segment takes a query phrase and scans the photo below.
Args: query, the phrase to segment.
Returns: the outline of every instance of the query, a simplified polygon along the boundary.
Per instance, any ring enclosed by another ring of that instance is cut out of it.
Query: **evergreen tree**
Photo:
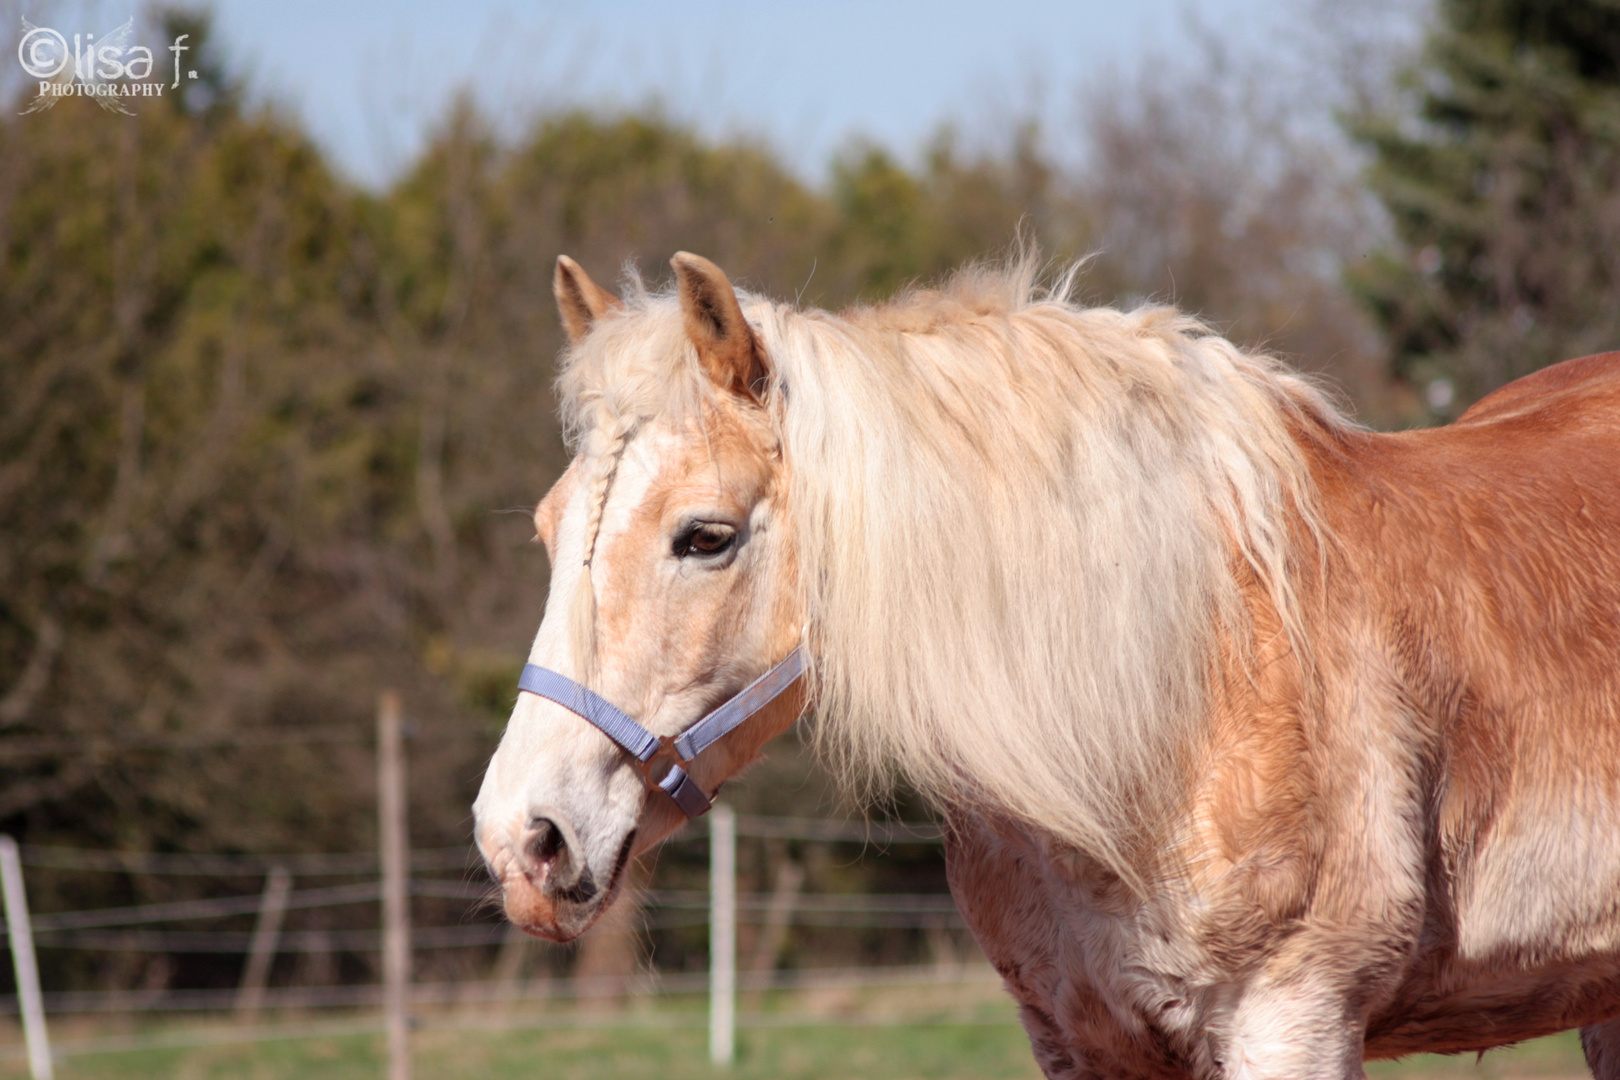
[[[1429,414],[1445,417],[1504,383],[1550,363],[1620,345],[1620,61],[1620,5],[1611,0],[1443,0],[1421,62],[1404,80],[1411,108],[1404,114],[1356,118],[1351,129],[1374,153],[1369,182],[1390,213],[1403,252],[1382,254],[1351,279],[1389,334],[1392,375],[1421,391]]]

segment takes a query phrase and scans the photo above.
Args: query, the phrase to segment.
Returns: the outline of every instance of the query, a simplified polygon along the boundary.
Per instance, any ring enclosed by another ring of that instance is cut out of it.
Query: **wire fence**
[[[158,931],[90,933],[104,928],[257,914],[265,903],[262,893],[105,909],[33,914],[32,929],[41,947],[164,951],[246,952],[253,934],[233,931]],[[20,847],[22,866],[57,870],[161,875],[257,877],[279,869],[295,877],[375,875],[379,869],[377,856],[369,853],[259,855],[195,855],[139,853],[24,845]],[[792,919],[799,924],[831,926],[924,927],[938,926],[940,915],[960,921],[949,894],[799,894],[787,901]],[[930,824],[845,822],[738,816],[737,835],[763,838],[861,842],[880,845],[940,842],[939,828]],[[708,911],[709,892],[697,890],[644,890],[636,895],[653,928],[682,924],[681,911]],[[382,886],[372,881],[291,891],[281,904],[287,910],[379,902]],[[377,948],[376,931],[289,931],[278,935],[278,951],[323,951]],[[501,940],[501,926],[414,927],[412,946],[422,948],[486,945]],[[495,895],[493,884],[416,878],[407,885],[411,896],[482,901]],[[478,863],[468,848],[415,850],[411,855],[412,871],[461,870]],[[785,902],[769,892],[738,894],[738,916],[766,913]]]
[[[375,853],[252,855],[205,855],[126,852],[29,845],[21,845],[20,852],[23,866],[73,871],[124,873],[151,875],[235,877],[262,876],[277,868],[300,877],[374,875],[380,872],[380,857]],[[411,866],[414,871],[466,870],[479,864],[475,852],[465,845],[452,848],[421,849],[411,852]]]
[[[105,734],[67,737],[11,735],[0,744],[0,762],[40,757],[82,756],[133,750],[190,751],[314,744],[365,743],[373,740],[374,734],[368,728],[325,725],[288,726],[280,727],[241,728],[218,732]],[[414,742],[447,741],[488,738],[484,733],[461,726],[411,725],[408,737]]]
[[[944,931],[964,926],[950,895],[939,893],[833,894],[783,890],[737,894],[735,852],[737,837],[887,846],[941,843],[941,828],[931,823],[872,822],[736,815],[723,806],[685,831],[684,840],[710,840],[710,890],[643,889],[634,896],[644,930],[708,926],[712,960],[708,972],[516,979],[516,968],[501,961],[522,938],[494,916],[496,886],[467,879],[483,867],[471,846],[406,851],[403,799],[379,799],[386,841],[379,852],[250,854],[208,854],[114,851],[17,844],[0,836],[5,873],[5,917],[20,993],[0,996],[0,1014],[22,1015],[27,1048],[0,1046],[0,1060],[26,1055],[36,1080],[50,1080],[52,1055],[165,1045],[302,1037],[323,1032],[388,1030],[391,1062],[408,1055],[406,1007],[568,1001],[710,992],[711,1057],[729,1062],[737,991],[995,980],[984,963],[793,970],[736,970],[736,925],[756,923],[765,939],[779,939],[787,926]],[[237,988],[41,992],[34,949],[49,953],[60,951],[244,956],[241,983]],[[263,889],[251,893],[83,910],[28,912],[23,881],[28,871],[229,880],[262,879]],[[203,751],[215,748],[370,740],[363,727],[311,727],[208,734],[109,736],[89,741],[17,737],[0,743],[0,760],[107,750]],[[207,1031],[49,1044],[44,1014],[199,1014],[233,1009],[238,1020],[228,1038]],[[268,975],[276,955],[381,953],[385,982],[271,987]],[[414,951],[500,947],[493,980],[408,983],[409,956]],[[397,696],[385,692],[378,703],[379,791],[402,784],[402,725]],[[280,922],[288,911],[381,904],[383,927],[332,929],[283,930]],[[381,1004],[385,1017],[263,1026],[251,1022],[264,1010],[374,1009]],[[458,923],[407,927],[408,897],[467,901]],[[257,921],[252,931],[179,925],[250,916]],[[411,741],[464,737],[464,730],[412,727]],[[459,1009],[457,1022],[486,1023],[489,1011]],[[425,876],[449,872],[465,875],[461,881]],[[740,1018],[745,1026],[767,1021],[754,1016]]]
[[[686,996],[704,992],[709,986],[708,972],[642,973],[622,976],[576,976],[522,981],[496,980],[413,983],[409,991],[413,1006],[467,1005],[492,1003],[588,1001],[601,998]],[[984,982],[998,983],[1001,977],[981,961],[949,967],[934,965],[898,965],[875,967],[788,969],[766,972],[738,972],[739,991],[810,990]],[[171,1013],[229,1011],[237,1005],[235,990],[77,991],[44,994],[47,1010],[56,1015],[75,1014],[157,1012]],[[377,983],[310,987],[274,987],[264,991],[265,1008],[295,1010],[375,1007],[383,1002],[383,987]],[[0,1007],[16,1012],[15,995],[0,996]]]
[[[256,913],[262,905],[261,895],[37,916],[32,929],[38,948],[195,953],[248,953],[256,934],[244,931],[108,931],[106,927]],[[920,929],[963,926],[952,898],[936,894],[825,895],[807,894],[787,900],[791,921],[806,926]],[[659,890],[640,894],[647,927],[653,930],[708,922],[709,893]],[[279,931],[275,950],[290,953],[380,949],[380,931],[368,930]],[[482,946],[502,943],[509,935],[509,928],[498,924],[413,927],[412,948],[425,949]],[[285,908],[304,909],[381,900],[380,886],[370,884],[290,892]],[[449,898],[481,898],[488,890],[453,882],[419,881],[410,883],[410,895]],[[739,894],[738,911],[741,922],[780,908],[784,901],[769,893]]]
[[[86,910],[33,913],[31,935],[38,949],[250,955],[255,949],[273,954],[376,951],[384,946],[381,929],[273,930],[267,938],[263,925],[270,889],[249,894]],[[224,855],[106,851],[24,844],[19,850],[20,864],[30,870],[226,878],[369,878],[356,882],[283,889],[277,898],[278,912],[378,903],[382,896],[379,857],[373,853]],[[964,926],[951,896],[939,893],[838,894],[834,893],[739,893],[728,917],[737,922],[843,928],[957,929]],[[697,994],[709,984],[710,972],[642,972],[629,976],[569,977],[416,983],[407,990],[412,1007],[533,1002],[585,1002],[606,997]],[[44,1009],[53,1015],[198,1014],[242,1009],[242,989],[55,991],[41,995]],[[987,965],[736,971],[736,990],[751,991],[990,981],[997,979]],[[736,835],[768,839],[844,842],[880,846],[940,843],[939,827],[925,823],[873,823],[736,815]],[[257,1010],[376,1009],[386,998],[381,983],[313,986],[259,986],[253,999]],[[701,926],[716,918],[710,890],[650,888],[634,896],[647,929]],[[411,927],[412,950],[501,946],[512,942],[517,931],[489,913],[487,920]],[[301,1021],[290,1026],[239,1025],[225,1040],[296,1037],[328,1031],[378,1031],[381,1021],[356,1019],[336,1024]],[[496,892],[492,883],[415,876],[407,882],[409,896],[480,902]],[[481,864],[470,848],[413,850],[408,861],[414,874],[467,870]],[[55,1044],[54,1053],[97,1052],[116,1045],[164,1046],[171,1033],[134,1040],[86,1040]],[[262,925],[253,931],[185,928],[175,924],[257,915]],[[0,1014],[18,1014],[22,1004],[16,994],[0,996]],[[22,1048],[0,1046],[0,1058],[21,1056]],[[683,839],[706,839],[701,823]],[[200,1031],[200,1045],[220,1036]],[[745,1027],[759,1018],[741,1017]]]
[[[193,876],[262,876],[277,868],[299,877],[318,876],[373,875],[380,872],[380,856],[374,852],[327,854],[310,853],[209,855],[109,851],[22,844],[20,851],[23,866],[67,870]],[[738,837],[865,843],[881,847],[898,844],[936,844],[944,838],[939,825],[928,823],[840,821],[808,818],[736,815]],[[463,871],[482,865],[470,845],[445,848],[412,850],[410,860],[412,871]],[[706,836],[706,822],[701,819],[690,824],[682,840]]]

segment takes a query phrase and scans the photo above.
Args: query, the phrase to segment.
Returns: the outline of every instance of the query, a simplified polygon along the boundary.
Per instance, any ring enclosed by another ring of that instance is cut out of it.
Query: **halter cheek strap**
[[[555,671],[533,664],[526,664],[518,682],[518,689],[548,699],[583,718],[643,765],[651,764],[667,744],[677,761],[657,784],[690,819],[709,811],[714,802],[683,768],[709,747],[771,703],[804,673],[805,663],[802,644],[749,685],[667,743],[651,733],[629,715],[578,682]]]

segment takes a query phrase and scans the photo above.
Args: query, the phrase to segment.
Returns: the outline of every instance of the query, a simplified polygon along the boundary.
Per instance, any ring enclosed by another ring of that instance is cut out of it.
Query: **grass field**
[[[737,1063],[724,1074],[709,1064],[703,1002],[695,997],[638,1001],[617,1012],[537,1011],[532,1004],[503,1014],[492,1009],[426,1014],[412,1039],[416,1080],[649,1080],[707,1080],[722,1075],[738,1080],[997,1080],[1040,1077],[1011,1006],[994,986],[926,986],[775,994],[738,1034]],[[57,1023],[52,1038],[66,1051],[55,1073],[60,1080],[368,1080],[383,1076],[383,1044],[375,1016],[355,1015],[276,1019],[257,1033],[277,1036],[246,1041],[247,1032],[219,1019],[173,1018],[117,1027],[106,1021]],[[1371,1080],[1552,1080],[1586,1075],[1577,1039],[1568,1034],[1476,1057],[1421,1057],[1369,1065]],[[14,1054],[0,1065],[0,1080],[27,1077],[14,1028],[0,1049]]]
[[[742,1031],[737,1062],[728,1075],[738,1078],[872,1077],[893,1080],[909,1077],[954,1078],[1038,1078],[1021,1031],[1005,1024],[991,1025],[778,1028]],[[495,1080],[524,1077],[588,1080],[713,1078],[719,1072],[709,1064],[705,1029],[684,1027],[660,1029],[587,1029],[490,1032],[440,1030],[416,1033],[414,1049],[415,1076],[423,1080]],[[283,1080],[371,1080],[383,1074],[380,1035],[353,1035],[210,1047],[85,1055],[68,1058],[57,1071],[58,1080]],[[26,1076],[26,1071],[14,1068],[9,1075]]]

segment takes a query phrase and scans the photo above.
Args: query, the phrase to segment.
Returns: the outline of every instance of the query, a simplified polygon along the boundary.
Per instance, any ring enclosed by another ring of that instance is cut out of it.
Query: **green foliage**
[[[1390,337],[1392,374],[1420,386],[1444,377],[1458,392],[1454,403],[1431,394],[1433,412],[1445,416],[1497,386],[1546,364],[1620,344],[1620,269],[1613,260],[1620,237],[1620,9],[1605,0],[1446,0],[1420,66],[1406,77],[1410,109],[1406,114],[1359,117],[1353,129],[1375,154],[1368,181],[1389,212],[1404,250],[1386,252],[1353,280]]]
[[[864,143],[853,146],[834,163],[832,193],[838,221],[827,242],[831,274],[843,290],[870,300],[884,297],[908,284],[938,279],[966,261],[1003,249],[1021,229],[1047,242],[1054,256],[1075,256],[1046,225],[1051,173],[1038,154],[1035,129],[1023,127],[1006,159],[986,155],[964,161],[949,128],[930,147],[923,169],[915,174],[905,168],[884,148]]]
[[[351,849],[370,837],[374,815],[354,793],[370,790],[371,755],[364,743],[279,746],[259,755],[234,748],[141,750],[139,739],[224,737],[238,729],[327,724],[362,734],[381,672],[366,661],[398,643],[376,632],[383,596],[364,581],[388,568],[360,556],[378,517],[397,514],[409,477],[386,465],[400,439],[356,400],[373,373],[364,286],[353,277],[355,206],[301,135],[270,117],[150,107],[112,122],[90,103],[70,99],[48,113],[0,123],[0,509],[10,526],[0,547],[0,716],[8,736],[44,740],[44,749],[0,759],[0,820],[28,841],[153,850]],[[37,904],[56,909],[187,896],[193,882],[37,875],[31,882]],[[123,981],[136,957],[101,960],[89,953],[64,956],[52,979]]]

